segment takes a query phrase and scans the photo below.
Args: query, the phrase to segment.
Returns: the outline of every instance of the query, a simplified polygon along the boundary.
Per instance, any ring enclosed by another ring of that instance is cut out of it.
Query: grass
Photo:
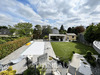
[[[75,53],[83,54],[82,55],[86,54],[87,51],[90,51],[94,54],[99,54],[90,46],[88,46],[81,43],[75,42],[51,42],[53,49],[56,55],[57,56],[61,58],[61,60],[63,60],[67,62],[68,62],[69,59],[71,59],[73,54],[72,55],[73,50]]]

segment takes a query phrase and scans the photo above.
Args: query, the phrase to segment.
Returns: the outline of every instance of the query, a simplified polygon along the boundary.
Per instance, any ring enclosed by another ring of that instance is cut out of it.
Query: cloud
[[[99,11],[100,7],[100,0],[90,0],[92,1],[88,0],[48,0],[50,1],[46,0],[27,0],[25,4],[24,2],[17,0],[1,0],[0,3],[0,25],[9,25],[7,24],[13,25],[19,22],[30,22],[34,25],[38,24],[43,25],[52,25],[53,27],[57,26],[56,27],[60,28],[60,27],[62,24],[67,28],[71,26],[83,25],[86,26],[93,22],[97,23],[100,22],[100,9]]]
[[[1,14],[0,15],[0,26],[7,24],[10,24],[14,22],[12,22],[12,18],[9,14],[8,16],[10,17],[5,16],[7,15]]]
[[[40,20],[40,22],[42,18],[28,5],[25,5],[15,0],[9,0],[11,1],[6,0],[2,1],[1,0],[0,6],[0,10],[1,8],[2,12],[5,12],[10,15],[11,15],[12,19],[13,17],[12,22],[14,18],[17,22],[20,22],[20,20],[24,20],[32,22],[35,22]],[[6,18],[7,17],[9,16],[5,14]],[[3,13],[3,14],[4,14],[5,13]],[[18,19],[19,19],[19,20],[18,21]]]

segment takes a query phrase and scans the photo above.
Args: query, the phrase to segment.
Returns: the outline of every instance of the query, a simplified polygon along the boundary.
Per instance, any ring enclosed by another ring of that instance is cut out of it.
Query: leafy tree
[[[61,24],[60,30],[64,30],[64,26],[62,25]]]
[[[48,36],[51,32],[52,31],[51,26],[47,25],[49,26],[43,26],[42,29],[42,36],[43,38],[46,34]]]
[[[71,33],[72,29],[70,26],[67,31],[67,33]]]
[[[6,26],[0,26],[0,29],[4,28],[2,29],[8,29],[8,27]]]
[[[36,25],[33,32],[34,35],[32,36],[36,39],[40,39],[41,37],[42,31],[42,27],[40,25]]]
[[[58,30],[58,28],[56,27],[52,28]]]
[[[72,27],[71,33],[76,33],[75,27]]]
[[[85,28],[82,26],[78,26],[74,29],[76,30],[76,34],[80,33],[85,31]]]
[[[10,33],[11,33],[11,37],[12,35],[16,30],[15,28],[9,25],[8,25]]]
[[[96,39],[95,36],[96,36],[95,31],[96,26],[95,26],[93,22],[86,30],[85,34],[84,34],[86,41],[90,42],[88,43],[94,43],[92,42]]]
[[[16,30],[17,34],[17,35],[22,36],[30,36],[32,34],[30,34],[32,31],[32,24],[30,23],[19,23],[15,25],[14,26]],[[12,29],[12,31],[13,31],[13,30]]]
[[[66,34],[66,30],[65,30],[63,25],[61,25],[59,32],[61,34]]]
[[[99,40],[100,42],[100,23],[98,23],[95,27],[95,36],[96,40]]]
[[[77,26],[75,27],[70,28],[72,27],[70,27],[68,28],[67,33],[73,33],[77,34],[85,31],[85,28],[82,26]]]
[[[51,31],[51,26],[48,25],[47,28],[47,34],[48,36],[50,32],[51,34],[52,29]]]

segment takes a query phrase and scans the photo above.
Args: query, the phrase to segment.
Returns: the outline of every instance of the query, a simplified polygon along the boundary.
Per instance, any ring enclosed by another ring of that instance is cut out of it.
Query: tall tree
[[[48,26],[42,26],[42,36],[43,38],[46,34],[48,36],[51,32],[52,30],[50,25],[46,25]]]
[[[51,26],[49,24],[47,27],[47,34],[48,36],[50,32],[51,34],[52,29],[51,31]]]
[[[8,27],[6,26],[0,26],[0,29],[4,28],[2,29],[8,29]]]
[[[95,28],[96,28],[93,22],[89,27],[88,25],[88,29],[87,27],[86,31],[84,35],[87,42],[88,40],[89,43],[93,43],[93,42],[96,38],[95,37],[96,33],[95,35]]]
[[[97,41],[98,39],[100,42],[100,23],[99,22],[96,26],[95,24],[95,30],[94,28],[95,33],[95,37]]]
[[[64,26],[62,25],[61,24],[60,30],[64,30]]]
[[[85,30],[84,26],[80,25],[82,26],[78,26],[74,29],[77,31],[76,34],[80,33],[85,31]]]
[[[40,39],[41,37],[42,31],[42,27],[40,25],[36,25],[33,32],[33,37],[36,39]]]
[[[12,34],[17,30],[15,28],[10,25],[8,25],[9,30],[11,34],[12,37]]]
[[[69,33],[73,33],[77,34],[85,31],[85,30],[84,26],[78,26],[74,27],[71,28],[70,26],[67,31]]]
[[[32,28],[32,24],[30,23],[19,23],[15,25],[14,26],[16,30],[17,34],[17,35],[22,36],[30,36],[31,34],[29,33],[31,33],[33,29]]]
[[[67,31],[67,33],[71,33],[72,29],[70,26]]]
[[[63,25],[61,25],[59,32],[61,34],[66,34],[66,30],[65,30]]]
[[[75,33],[75,27],[72,27],[71,32],[71,33]]]

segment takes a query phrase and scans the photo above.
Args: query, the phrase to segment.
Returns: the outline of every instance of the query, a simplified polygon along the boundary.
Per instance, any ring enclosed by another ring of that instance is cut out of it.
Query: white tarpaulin
[[[21,55],[22,56],[29,56],[38,55],[42,55],[44,52],[44,42],[35,42],[31,44]]]
[[[79,72],[85,75],[92,75],[92,72],[90,66],[85,64],[81,61],[80,62]]]
[[[14,64],[15,64],[23,60],[24,58],[25,57],[20,57],[14,60],[9,61],[12,62]]]

